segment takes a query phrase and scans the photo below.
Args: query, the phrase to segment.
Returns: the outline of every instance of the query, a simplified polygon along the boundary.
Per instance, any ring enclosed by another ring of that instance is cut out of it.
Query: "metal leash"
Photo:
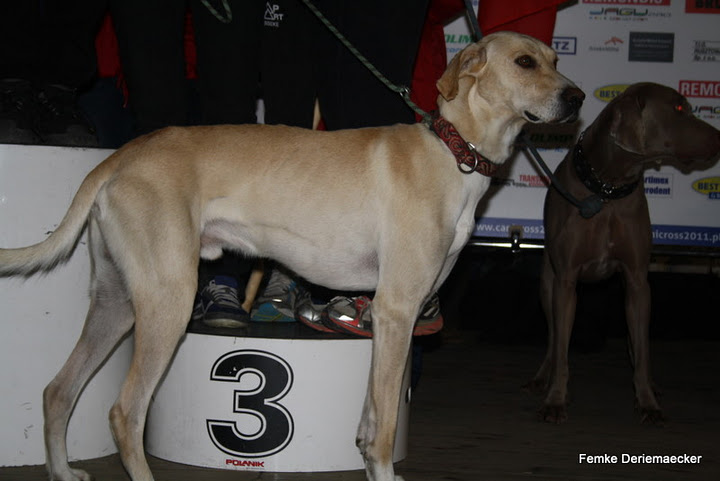
[[[411,100],[409,87],[395,85],[389,80],[371,63],[367,59],[321,12],[308,0],[301,0],[313,13],[336,37],[373,75],[392,91],[399,94],[408,106],[416,113],[422,117],[424,123],[430,124],[431,120],[431,115],[426,112]]]
[[[225,16],[222,16],[209,2],[209,0],[201,0],[202,3],[210,12],[213,15],[221,22],[227,24],[232,21],[232,12],[229,5],[228,0],[221,0],[223,7],[225,11]]]

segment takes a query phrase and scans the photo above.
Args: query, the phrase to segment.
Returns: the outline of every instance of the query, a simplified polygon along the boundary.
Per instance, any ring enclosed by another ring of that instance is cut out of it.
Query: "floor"
[[[574,351],[571,355],[571,394],[570,419],[565,425],[550,425],[539,421],[536,412],[542,399],[521,390],[521,385],[532,376],[543,355],[543,345],[496,343],[478,339],[477,331],[450,329],[436,348],[426,349],[422,377],[412,400],[408,458],[397,464],[396,471],[408,481],[450,480],[457,481],[510,481],[530,479],[581,481],[616,480],[674,481],[681,480],[717,480],[720,472],[720,410],[720,390],[717,383],[717,367],[720,362],[720,341],[677,341],[659,340],[652,343],[653,367],[656,381],[663,391],[661,402],[669,418],[666,427],[640,425],[634,412],[630,370],[623,338],[612,338],[591,352]],[[149,458],[156,480],[250,481],[255,480],[299,481],[362,481],[365,475],[360,471],[304,474],[225,471],[195,468]],[[697,464],[597,464],[578,463],[582,453],[596,455],[691,455],[703,457]],[[75,463],[102,481],[128,480],[116,454],[108,457]],[[0,468],[0,480],[38,481],[47,479],[43,465],[17,468]]]

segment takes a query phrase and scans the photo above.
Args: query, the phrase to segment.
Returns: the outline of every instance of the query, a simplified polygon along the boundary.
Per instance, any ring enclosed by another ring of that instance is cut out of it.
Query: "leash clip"
[[[471,174],[476,171],[479,163],[477,151],[475,146],[470,142],[466,142],[473,155],[473,162],[472,166],[460,161],[457,162],[458,169],[464,174]]]

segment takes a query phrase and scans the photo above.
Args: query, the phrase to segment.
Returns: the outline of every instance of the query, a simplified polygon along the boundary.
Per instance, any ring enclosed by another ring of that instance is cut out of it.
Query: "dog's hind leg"
[[[155,224],[162,227],[163,237],[157,231],[138,239],[133,231],[133,246],[125,242],[126,281],[135,312],[134,353],[129,370],[118,397],[110,412],[110,422],[123,464],[133,481],[151,481],[153,477],[145,457],[143,437],[147,412],[152,396],[170,361],[190,319],[197,286],[197,273],[199,254],[199,238],[187,224],[181,222],[182,214],[177,212],[167,212],[162,218],[152,219]]]
[[[154,390],[162,377],[174,354],[176,347],[183,335],[190,317],[197,284],[197,265],[186,259],[186,253],[179,253],[172,270],[162,269],[167,266],[167,261],[153,267],[157,269],[149,281],[142,282],[143,293],[131,287],[136,318],[135,333],[135,349],[130,368],[118,398],[110,412],[110,423],[120,454],[121,459],[132,481],[151,481],[153,478],[145,457],[143,437],[147,412]]]
[[[83,471],[71,468],[68,464],[66,434],[68,422],[76,402],[84,386],[93,374],[131,328],[133,323],[133,313],[121,278],[116,267],[107,255],[104,243],[95,223],[91,221],[88,230],[88,234],[92,265],[91,298],[89,309],[81,336],[66,363],[44,391],[44,401],[46,464],[51,479],[57,481],[88,481],[91,477]]]

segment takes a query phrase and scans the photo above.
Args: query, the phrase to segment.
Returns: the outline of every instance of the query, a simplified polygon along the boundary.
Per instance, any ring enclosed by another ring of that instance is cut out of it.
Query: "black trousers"
[[[415,122],[414,114],[397,93],[391,91],[371,74],[327,29],[300,0],[272,0],[266,9],[263,36],[261,77],[266,123],[281,123],[306,127],[311,127],[313,102],[318,99],[325,126],[330,130]],[[410,86],[416,55],[429,0],[311,0],[354,46],[391,81],[397,85]]]
[[[129,104],[135,123],[136,134],[143,134],[169,125],[242,123],[256,123],[256,106],[258,95],[261,23],[264,4],[262,0],[231,0],[232,21],[227,24],[220,21],[198,0],[110,0],[111,11],[118,40],[122,66],[129,93]],[[200,261],[199,282],[200,289],[218,275],[234,277],[238,281],[241,303],[244,292],[244,287],[252,267],[252,262],[240,255],[227,252],[221,258],[212,262]],[[191,95],[186,81],[184,41],[185,17],[188,5],[192,14],[197,60],[197,97]],[[210,2],[224,15],[220,2]]]
[[[312,126],[314,101],[318,100],[325,127],[330,130],[415,122],[414,112],[408,107],[399,95],[391,91],[374,76],[316,17],[301,0],[274,0],[268,3],[264,17],[261,74],[262,95],[265,106],[265,123],[293,125],[308,128]],[[311,0],[322,12],[389,80],[397,85],[410,86],[417,52],[429,0]],[[327,300],[341,293],[316,286],[309,286],[314,298]]]
[[[129,92],[129,106],[136,122],[136,130],[140,134],[170,125],[238,123],[255,123],[259,75],[260,43],[262,13],[264,4],[262,0],[230,0],[233,18],[229,24],[222,23],[198,0],[110,0],[111,11],[118,40],[122,66]],[[184,36],[185,15],[188,5],[192,13],[197,55],[197,105],[191,105],[185,73]],[[222,13],[220,2],[211,2]],[[196,112],[195,118],[191,118],[191,112]]]

